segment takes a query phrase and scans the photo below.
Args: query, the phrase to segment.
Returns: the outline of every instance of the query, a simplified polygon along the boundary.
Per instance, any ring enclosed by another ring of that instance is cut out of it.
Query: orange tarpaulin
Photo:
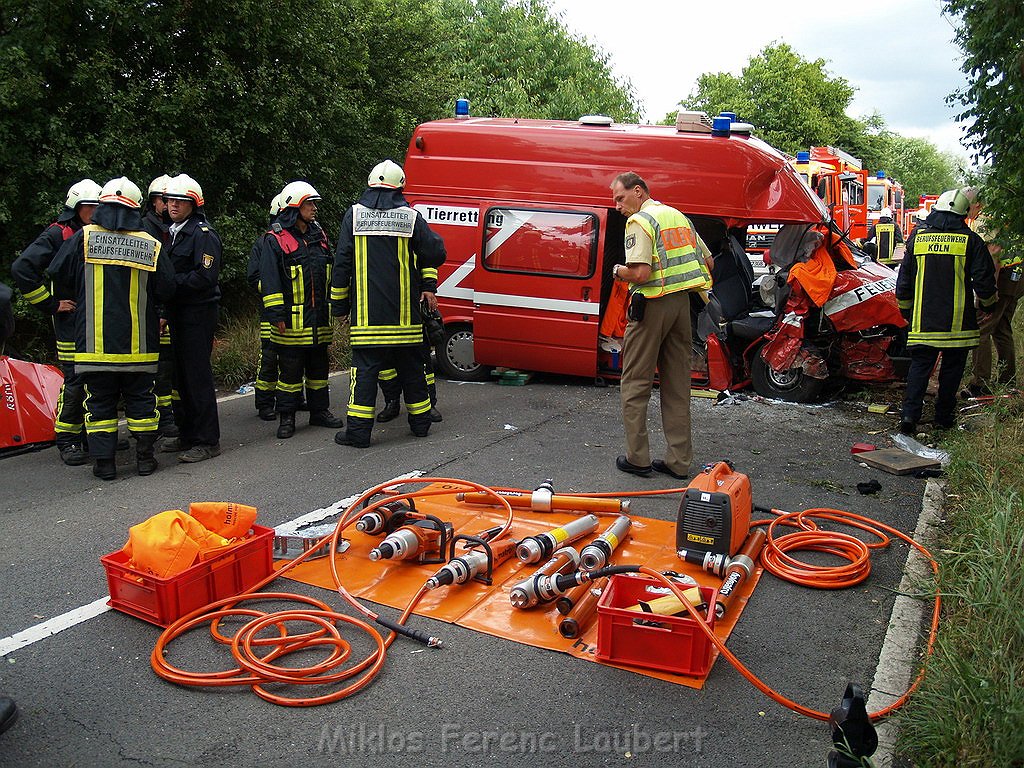
[[[597,619],[576,639],[563,638],[556,627],[560,617],[553,603],[527,610],[513,609],[508,598],[511,587],[534,572],[539,565],[524,565],[515,558],[496,568],[493,587],[474,581],[465,584],[442,587],[426,594],[417,607],[418,614],[524,644],[566,653],[581,659],[601,663],[594,656],[598,640]],[[402,561],[369,561],[368,552],[382,540],[356,531],[353,525],[344,532],[351,545],[345,553],[337,555],[339,574],[346,589],[355,596],[395,608],[404,608],[419,588],[440,566],[422,566]],[[675,523],[634,516],[629,538],[617,548],[613,560],[615,564],[643,564],[662,571],[672,570],[692,576],[701,586],[719,587],[722,580],[680,560],[675,553]],[[504,522],[504,513],[493,507],[457,503],[453,494],[416,499],[417,510],[453,523],[457,534],[474,534]],[[511,536],[519,539],[555,528],[579,516],[565,513],[541,513],[517,509]],[[334,585],[327,558],[304,562],[286,574],[288,578],[334,591]],[[728,615],[716,624],[715,635],[724,640],[729,636],[763,571],[759,565],[754,575],[743,586]],[[623,669],[699,689],[707,677],[690,677],[649,669],[619,666]],[[579,549],[599,534],[615,518],[603,517],[597,533],[573,545]],[[719,653],[715,648],[712,664]]]

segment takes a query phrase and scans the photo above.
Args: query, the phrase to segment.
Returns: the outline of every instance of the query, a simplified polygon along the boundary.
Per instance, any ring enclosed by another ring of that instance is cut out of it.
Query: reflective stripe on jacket
[[[651,275],[647,282],[636,286],[634,290],[651,299],[677,291],[707,289],[711,287],[711,279],[697,245],[696,236],[687,217],[675,209],[656,201],[652,201],[641,210],[631,216],[627,223],[634,222],[642,228],[654,244]]]

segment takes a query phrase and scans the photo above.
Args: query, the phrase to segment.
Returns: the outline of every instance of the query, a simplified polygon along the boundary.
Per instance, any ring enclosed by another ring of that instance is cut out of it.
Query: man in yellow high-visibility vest
[[[627,453],[618,457],[615,465],[622,471],[646,477],[655,471],[683,480],[689,475],[692,452],[690,416],[690,360],[692,339],[689,292],[711,288],[711,254],[684,214],[653,199],[644,180],[633,171],[617,175],[610,188],[616,209],[627,218],[625,233],[625,263],[613,266],[613,278],[630,282],[629,318],[623,341],[623,364],[620,388]],[[664,459],[651,460],[647,427],[647,410],[656,371],[659,379],[663,428],[667,445]]]

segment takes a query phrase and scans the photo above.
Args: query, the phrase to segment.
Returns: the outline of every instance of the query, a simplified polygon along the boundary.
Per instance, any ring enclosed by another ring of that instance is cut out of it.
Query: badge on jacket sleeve
[[[632,249],[636,243],[636,234],[629,234],[625,239],[624,245],[626,250]]]
[[[209,269],[213,266],[214,260],[214,256],[208,254],[204,254],[202,262],[204,268]]]

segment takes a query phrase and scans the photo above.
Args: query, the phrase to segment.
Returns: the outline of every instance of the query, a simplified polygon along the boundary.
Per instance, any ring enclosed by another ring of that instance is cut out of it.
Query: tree
[[[1024,238],[1024,165],[1020,162],[1024,154],[1024,110],[1022,100],[1024,89],[1024,38],[1020,35],[1024,24],[1024,7],[1016,0],[946,0],[944,12],[953,18],[958,27],[958,41],[965,54],[963,70],[968,77],[968,85],[951,96],[950,100],[965,107],[958,119],[972,122],[967,130],[966,144],[974,153],[976,160],[991,164],[985,189],[986,211],[1004,230],[1019,238]]]
[[[717,114],[723,110],[737,113],[740,119],[752,123],[765,141],[783,151],[792,154],[813,145],[835,144],[849,150],[855,139],[865,134],[864,125],[848,116],[845,111],[853,99],[854,89],[844,78],[828,76],[825,60],[807,61],[785,43],[767,46],[745,66],[739,77],[726,73],[705,73],[698,78],[695,91],[679,103],[682,108]]]
[[[612,75],[606,53],[572,36],[543,0],[447,0],[446,5],[455,27],[452,43],[453,69],[459,94],[470,100],[473,113],[478,115],[575,120],[585,114],[602,113],[621,121],[637,121],[639,112],[632,86],[628,81],[621,82]]]
[[[868,167],[886,170],[889,176],[900,181],[904,187],[908,207],[913,207],[921,194],[938,194],[957,185],[960,181],[956,175],[956,158],[942,152],[933,144],[925,139],[902,136],[894,133],[887,133],[882,136],[880,155],[876,164]]]

